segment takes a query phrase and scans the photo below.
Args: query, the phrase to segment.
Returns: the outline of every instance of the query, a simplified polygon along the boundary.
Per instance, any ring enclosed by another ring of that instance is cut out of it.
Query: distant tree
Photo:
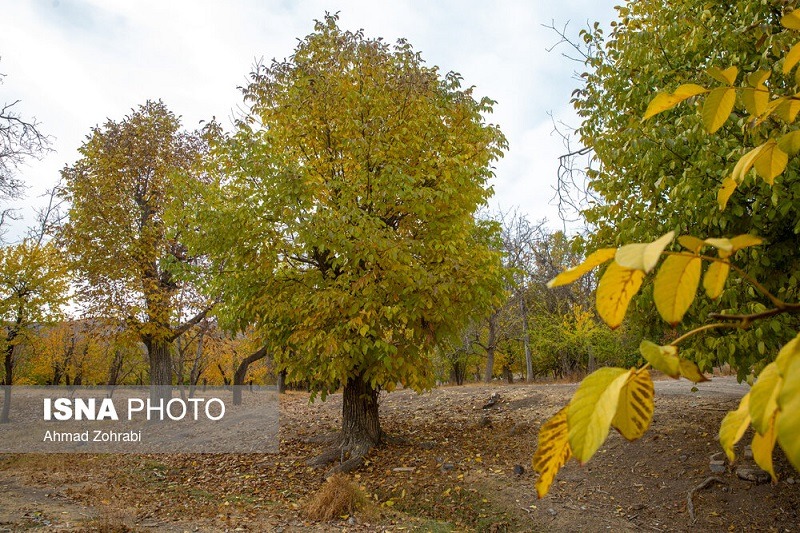
[[[401,40],[394,46],[337,28],[337,16],[328,16],[301,42],[290,60],[257,67],[243,93],[250,111],[220,154],[217,198],[205,198],[205,218],[193,226],[215,228],[199,235],[226,271],[219,281],[226,299],[223,310],[242,323],[254,322],[272,346],[288,346],[276,362],[291,381],[305,380],[322,397],[344,385],[342,436],[339,446],[319,458],[318,464],[347,455],[351,458],[335,468],[346,470],[359,465],[368,449],[384,440],[378,417],[379,391],[392,389],[399,383],[419,391],[434,384],[431,357],[438,340],[458,333],[463,325],[495,303],[502,290],[499,254],[489,248],[487,236],[497,234],[496,224],[476,223],[475,213],[490,195],[491,163],[500,157],[506,141],[497,127],[486,123],[483,115],[491,111],[490,99],[474,100],[471,89],[462,90],[459,76],[426,66],[408,43]]]
[[[176,181],[196,179],[195,168],[205,147],[200,134],[181,131],[179,119],[161,102],[148,101],[119,122],[109,120],[101,127],[95,127],[79,150],[82,158],[62,171],[63,186],[62,195],[71,205],[60,235],[80,281],[79,295],[91,314],[125,322],[147,348],[151,385],[169,385],[172,381],[171,349],[173,341],[205,317],[208,308],[198,309],[193,317],[181,322],[176,298],[182,283],[180,272],[198,260],[189,255],[182,241],[185,228],[180,221],[180,199],[175,196]]]

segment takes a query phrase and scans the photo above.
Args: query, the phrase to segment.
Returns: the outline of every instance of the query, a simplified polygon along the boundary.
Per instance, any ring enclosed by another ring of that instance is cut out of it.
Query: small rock
[[[679,456],[679,460],[682,462],[686,461],[688,459],[688,455],[684,454],[683,454]]]
[[[771,476],[766,472],[757,468],[744,467],[740,467],[736,469],[736,474],[739,478],[758,484],[769,482]]]
[[[481,408],[484,409],[489,409],[491,408],[499,402],[500,396],[498,393],[493,393],[490,398],[488,402]]]
[[[444,472],[449,472],[455,469],[455,465],[452,463],[446,462],[441,465],[441,471]]]
[[[413,472],[417,469],[414,467],[397,467],[392,469],[394,473],[395,472]]]
[[[356,523],[356,519],[354,516],[350,516],[347,521],[349,525],[355,525]]]
[[[513,466],[513,470],[515,475],[520,476],[524,474],[525,470],[523,466],[518,464]]]
[[[743,454],[745,459],[753,459],[753,454],[752,449],[750,445],[746,445],[748,446],[745,446]]]
[[[547,512],[552,516],[556,516],[557,515],[557,511],[556,510],[552,508],[548,508]]]
[[[790,477],[786,479],[786,483],[791,485],[796,483],[796,480],[794,478]]]
[[[711,460],[709,465],[711,472],[716,473],[724,473],[726,470],[725,462],[718,460]]]

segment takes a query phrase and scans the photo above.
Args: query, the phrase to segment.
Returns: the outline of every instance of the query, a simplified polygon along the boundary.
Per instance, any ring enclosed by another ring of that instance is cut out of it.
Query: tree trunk
[[[362,374],[348,380],[344,388],[343,397],[342,420],[342,431],[343,443],[345,447],[358,449],[362,448],[367,449],[381,442],[381,433],[378,410],[378,403],[379,391],[374,389],[363,378]]]
[[[489,317],[488,328],[489,326],[487,345],[486,344],[487,359],[487,363],[484,381],[489,384],[492,380],[493,374],[494,358],[497,341],[497,325],[498,313],[496,312]]]
[[[284,394],[286,389],[286,377],[287,373],[286,370],[283,370],[278,373],[277,378],[277,390],[278,394]]]
[[[263,358],[267,355],[267,347],[264,346],[243,360],[236,369],[233,379],[233,405],[241,405],[242,401],[242,389],[249,365]]]
[[[153,339],[146,339],[145,344],[148,350],[150,376],[151,394],[151,400],[156,402],[160,399],[164,399],[165,402],[171,398],[172,372],[172,366],[170,350],[170,344],[167,340]]]
[[[529,335],[529,327],[527,305],[523,294],[520,299],[523,331],[523,342],[526,365],[526,381],[531,382],[533,379],[533,366]]]
[[[4,364],[5,375],[3,383],[4,397],[2,412],[0,415],[0,423],[8,423],[9,421],[11,398],[11,387],[13,383],[14,355],[14,351],[15,345],[12,343],[18,334],[17,328],[9,328],[6,340],[6,348]]]

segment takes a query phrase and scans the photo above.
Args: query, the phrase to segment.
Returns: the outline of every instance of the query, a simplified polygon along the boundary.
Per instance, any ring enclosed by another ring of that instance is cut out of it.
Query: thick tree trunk
[[[150,376],[151,394],[151,400],[156,402],[160,399],[164,399],[165,404],[171,397],[172,373],[172,366],[170,350],[170,344],[168,341],[159,339],[148,339],[144,342],[148,350]]]
[[[260,349],[241,361],[234,374],[233,383],[233,405],[241,405],[242,401],[242,389],[249,365],[267,356],[267,348],[265,346]]]
[[[278,394],[284,394],[286,390],[286,377],[287,373],[286,370],[283,370],[278,373],[277,378],[277,390]]]
[[[379,391],[374,389],[363,379],[363,374],[348,380],[343,392],[342,431],[345,446],[352,447],[364,446],[368,448],[381,443],[381,432],[378,413],[378,403]]]
[[[0,414],[0,423],[8,423],[9,421],[11,398],[11,387],[13,383],[14,355],[14,351],[15,345],[12,343],[18,334],[18,328],[10,328],[7,334],[6,343],[6,347],[4,365],[5,374],[3,383],[4,394],[4,398],[2,410]]]

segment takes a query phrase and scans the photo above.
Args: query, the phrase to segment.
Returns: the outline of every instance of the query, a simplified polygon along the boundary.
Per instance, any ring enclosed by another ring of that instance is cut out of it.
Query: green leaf
[[[535,484],[538,498],[542,498],[547,494],[552,483],[559,470],[568,461],[572,454],[569,444],[568,436],[567,413],[568,407],[564,407],[544,424],[539,431],[537,448],[532,460],[532,466],[539,476]]]
[[[708,90],[701,86],[694,84],[686,84],[679,86],[672,94],[664,93],[660,93],[650,102],[642,120],[646,120],[651,117],[664,111],[671,109],[683,101],[691,97],[706,93]]]
[[[777,440],[794,468],[800,471],[800,358],[795,351],[793,356],[785,362],[785,370],[781,372],[783,383],[778,399],[778,406],[780,410],[780,415],[777,421]]]
[[[760,373],[756,382],[753,386],[750,392],[751,397],[749,409],[753,427],[759,433],[763,435],[767,430],[773,414],[777,408],[777,400],[783,381],[778,370],[777,365],[773,362],[766,366]]]
[[[728,412],[721,424],[719,432],[719,441],[730,461],[736,460],[733,448],[737,442],[741,439],[750,422],[749,406],[750,396],[748,392],[741,400],[737,410]]]
[[[627,268],[641,270],[647,274],[654,268],[658,261],[662,252],[673,240],[675,232],[671,231],[653,242],[647,243],[636,243],[622,246],[616,251],[615,260],[620,266]]]
[[[680,359],[677,355],[678,351],[677,347],[669,345],[665,346],[660,346],[648,340],[644,340],[640,343],[639,350],[642,355],[650,364],[654,368],[673,378],[678,378],[680,375]]]
[[[651,422],[654,409],[654,388],[652,380],[648,371],[644,369],[631,373],[625,385],[621,391],[617,411],[612,421],[612,426],[616,429],[629,441],[637,440],[645,433]]]
[[[547,287],[551,288],[569,284],[573,282],[599,265],[611,259],[615,256],[617,250],[614,248],[604,248],[595,251],[591,254],[579,265],[561,273],[547,283]]]
[[[607,437],[611,423],[616,413],[620,397],[620,393],[632,371],[619,368],[606,367],[598,370],[588,376],[581,382],[568,407],[567,414],[567,421],[569,428],[569,444],[572,451],[581,464],[586,463],[594,454]]]
[[[724,287],[730,271],[730,265],[726,262],[712,262],[709,266],[703,280],[703,286],[707,296],[711,299],[715,299],[720,296]]]
[[[736,93],[735,89],[727,87],[718,87],[710,92],[704,103],[702,113],[703,121],[707,131],[710,133],[715,133],[721,127],[731,114],[736,100]]]
[[[655,277],[653,297],[658,311],[664,320],[673,326],[679,323],[695,298],[700,279],[702,267],[702,262],[699,257],[686,255],[670,255],[664,262]]]
[[[599,316],[613,330],[622,323],[630,301],[640,288],[644,277],[644,272],[640,270],[625,268],[613,261],[608,267],[599,282],[596,292],[596,306]]]

